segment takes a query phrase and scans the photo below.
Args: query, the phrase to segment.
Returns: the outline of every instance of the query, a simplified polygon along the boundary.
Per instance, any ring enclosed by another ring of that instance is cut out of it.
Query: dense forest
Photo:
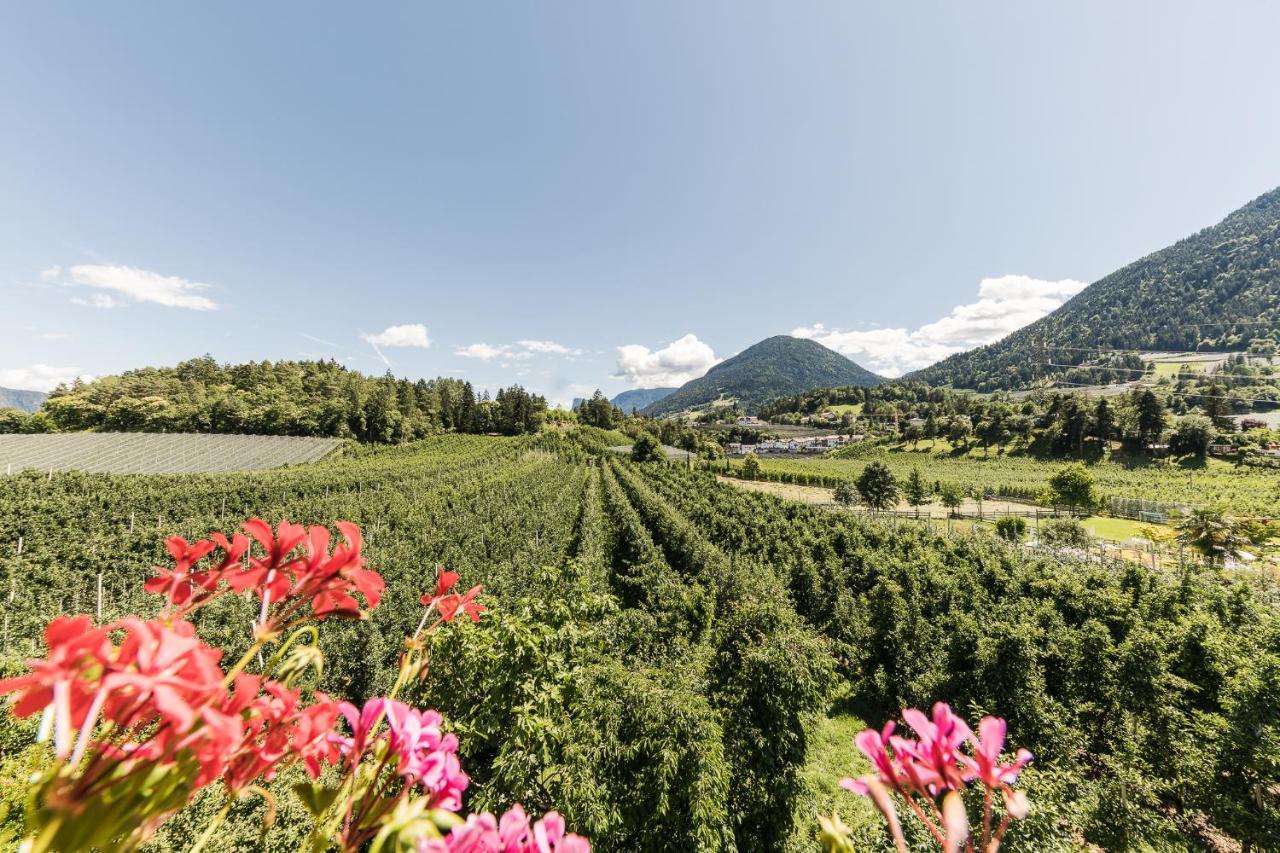
[[[208,356],[183,362],[171,368],[144,368],[56,389],[36,414],[26,418],[16,412],[0,413],[0,430],[9,432],[67,430],[234,433],[351,438],[362,442],[401,443],[444,431],[514,435],[539,430],[547,405],[545,399],[518,386],[500,390],[491,398],[486,391],[478,395],[470,383],[451,378],[411,381],[390,376],[369,377],[330,361],[266,361],[224,366]]]
[[[932,384],[987,390],[1023,388],[1037,378],[1069,369],[1056,365],[1073,365],[1140,351],[1250,351],[1270,354],[1280,348],[1280,188],[1263,195],[1226,217],[1222,222],[1133,263],[1097,281],[1054,312],[993,344],[954,355],[909,377]]]
[[[855,714],[872,723],[938,700],[1008,718],[1011,740],[1037,754],[1024,782],[1034,807],[1001,847],[1013,851],[1069,850],[1090,842],[1110,850],[1185,850],[1223,835],[1264,847],[1279,835],[1280,596],[1268,580],[1194,568],[1168,573],[1019,548],[985,535],[949,536],[782,501],[719,483],[712,474],[658,462],[637,465],[603,451],[617,436],[583,427],[576,433],[509,439],[450,435],[290,470],[229,476],[127,477],[25,474],[0,480],[0,559],[13,592],[4,606],[8,670],[35,648],[38,625],[58,612],[147,613],[156,605],[135,590],[147,567],[163,560],[163,534],[204,535],[254,515],[308,522],[348,517],[365,528],[369,559],[389,585],[369,621],[325,624],[322,688],[343,699],[378,694],[394,676],[402,637],[421,618],[419,599],[441,563],[486,588],[484,618],[433,637],[431,676],[408,697],[417,706],[439,708],[462,738],[460,757],[472,778],[468,807],[501,809],[518,800],[536,813],[554,806],[601,850],[812,850],[814,812],[838,804],[864,849],[889,850],[888,836],[865,804],[805,780],[817,725],[825,716]],[[296,850],[305,819],[284,777],[271,785],[281,807],[260,841],[261,800],[242,805],[208,849]],[[248,643],[250,605],[233,595],[197,615],[199,630],[237,657]],[[34,727],[0,723],[1,791],[16,792]],[[178,847],[219,803],[211,793],[177,816],[152,843],[157,851]],[[845,740],[836,766],[850,766],[854,749]]]

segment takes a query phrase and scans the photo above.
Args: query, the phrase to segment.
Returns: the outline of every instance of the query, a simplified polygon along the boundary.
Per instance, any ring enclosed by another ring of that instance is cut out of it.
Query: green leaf
[[[311,815],[318,819],[327,811],[334,801],[338,793],[338,788],[331,788],[316,782],[297,783],[292,789]]]

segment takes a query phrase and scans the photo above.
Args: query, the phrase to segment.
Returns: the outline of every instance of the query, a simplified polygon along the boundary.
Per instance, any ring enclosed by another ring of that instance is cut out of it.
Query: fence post
[[[8,600],[11,605],[14,601],[16,596],[16,575],[23,550],[24,540],[23,536],[18,536],[17,550],[14,567],[9,572],[10,587]]]

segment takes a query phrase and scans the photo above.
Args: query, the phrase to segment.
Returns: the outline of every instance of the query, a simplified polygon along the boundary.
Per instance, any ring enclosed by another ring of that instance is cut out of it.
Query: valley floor
[[[1070,460],[1037,458],[1026,454],[985,453],[980,449],[958,450],[947,443],[922,441],[915,449],[910,445],[875,446],[856,448],[821,457],[760,457],[761,469],[768,474],[816,475],[835,479],[855,479],[870,460],[884,462],[901,481],[916,467],[928,485],[944,483],[993,489],[995,493],[1031,497],[1047,489],[1050,477]],[[1280,517],[1280,469],[1238,465],[1211,458],[1200,464],[1183,464],[1162,460],[1101,461],[1088,465],[1103,499],[1139,499],[1175,505],[1224,507],[1233,513]],[[739,459],[718,463],[733,468],[742,466]]]

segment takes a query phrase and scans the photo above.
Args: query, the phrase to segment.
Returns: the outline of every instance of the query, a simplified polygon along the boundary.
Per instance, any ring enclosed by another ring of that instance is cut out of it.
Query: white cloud
[[[556,390],[546,395],[550,405],[557,408],[570,409],[574,399],[588,399],[597,390],[597,386],[587,384],[571,383],[557,384]]]
[[[103,308],[118,307],[124,304],[115,294],[122,295],[135,302],[155,303],[163,306],[202,311],[217,310],[219,306],[200,292],[209,289],[209,285],[175,276],[168,276],[134,267],[104,264],[82,264],[73,266],[66,271],[56,266],[43,271],[40,277],[46,281],[55,281],[73,286],[80,285],[109,292],[92,294],[87,298],[78,297],[72,300],[77,304]]]
[[[954,307],[946,317],[913,330],[902,328],[886,328],[856,331],[829,329],[820,323],[795,329],[790,333],[798,337],[811,338],[836,351],[851,357],[867,368],[888,377],[894,377],[932,364],[954,353],[992,343],[1051,312],[1086,287],[1087,283],[1071,279],[1048,281],[1021,275],[1007,275],[980,281],[978,301]]]
[[[473,358],[485,361],[489,361],[499,357],[505,357],[509,356],[511,349],[508,345],[493,346],[486,343],[475,343],[455,350],[455,355],[468,358]]]
[[[430,340],[427,328],[422,324],[404,324],[391,326],[379,333],[371,335],[362,335],[363,339],[376,347],[380,346],[391,347],[407,347],[430,348]]]
[[[702,342],[693,334],[688,334],[655,352],[642,345],[632,344],[617,347],[618,356],[616,377],[627,381],[635,387],[650,387],[677,386],[702,375],[719,361],[710,346]]]
[[[56,341],[61,340],[67,340],[71,337],[68,333],[62,332],[46,332],[40,334],[39,337],[44,340]]]
[[[22,390],[51,391],[60,384],[70,382],[78,378],[89,381],[93,378],[82,373],[79,367],[57,367],[41,364],[37,364],[30,367],[0,370],[0,386]]]
[[[554,341],[544,340],[531,340],[525,339],[512,344],[491,345],[486,343],[476,343],[455,349],[455,355],[489,361],[498,358],[526,361],[537,355],[577,356],[581,354],[581,350],[573,349]]]

